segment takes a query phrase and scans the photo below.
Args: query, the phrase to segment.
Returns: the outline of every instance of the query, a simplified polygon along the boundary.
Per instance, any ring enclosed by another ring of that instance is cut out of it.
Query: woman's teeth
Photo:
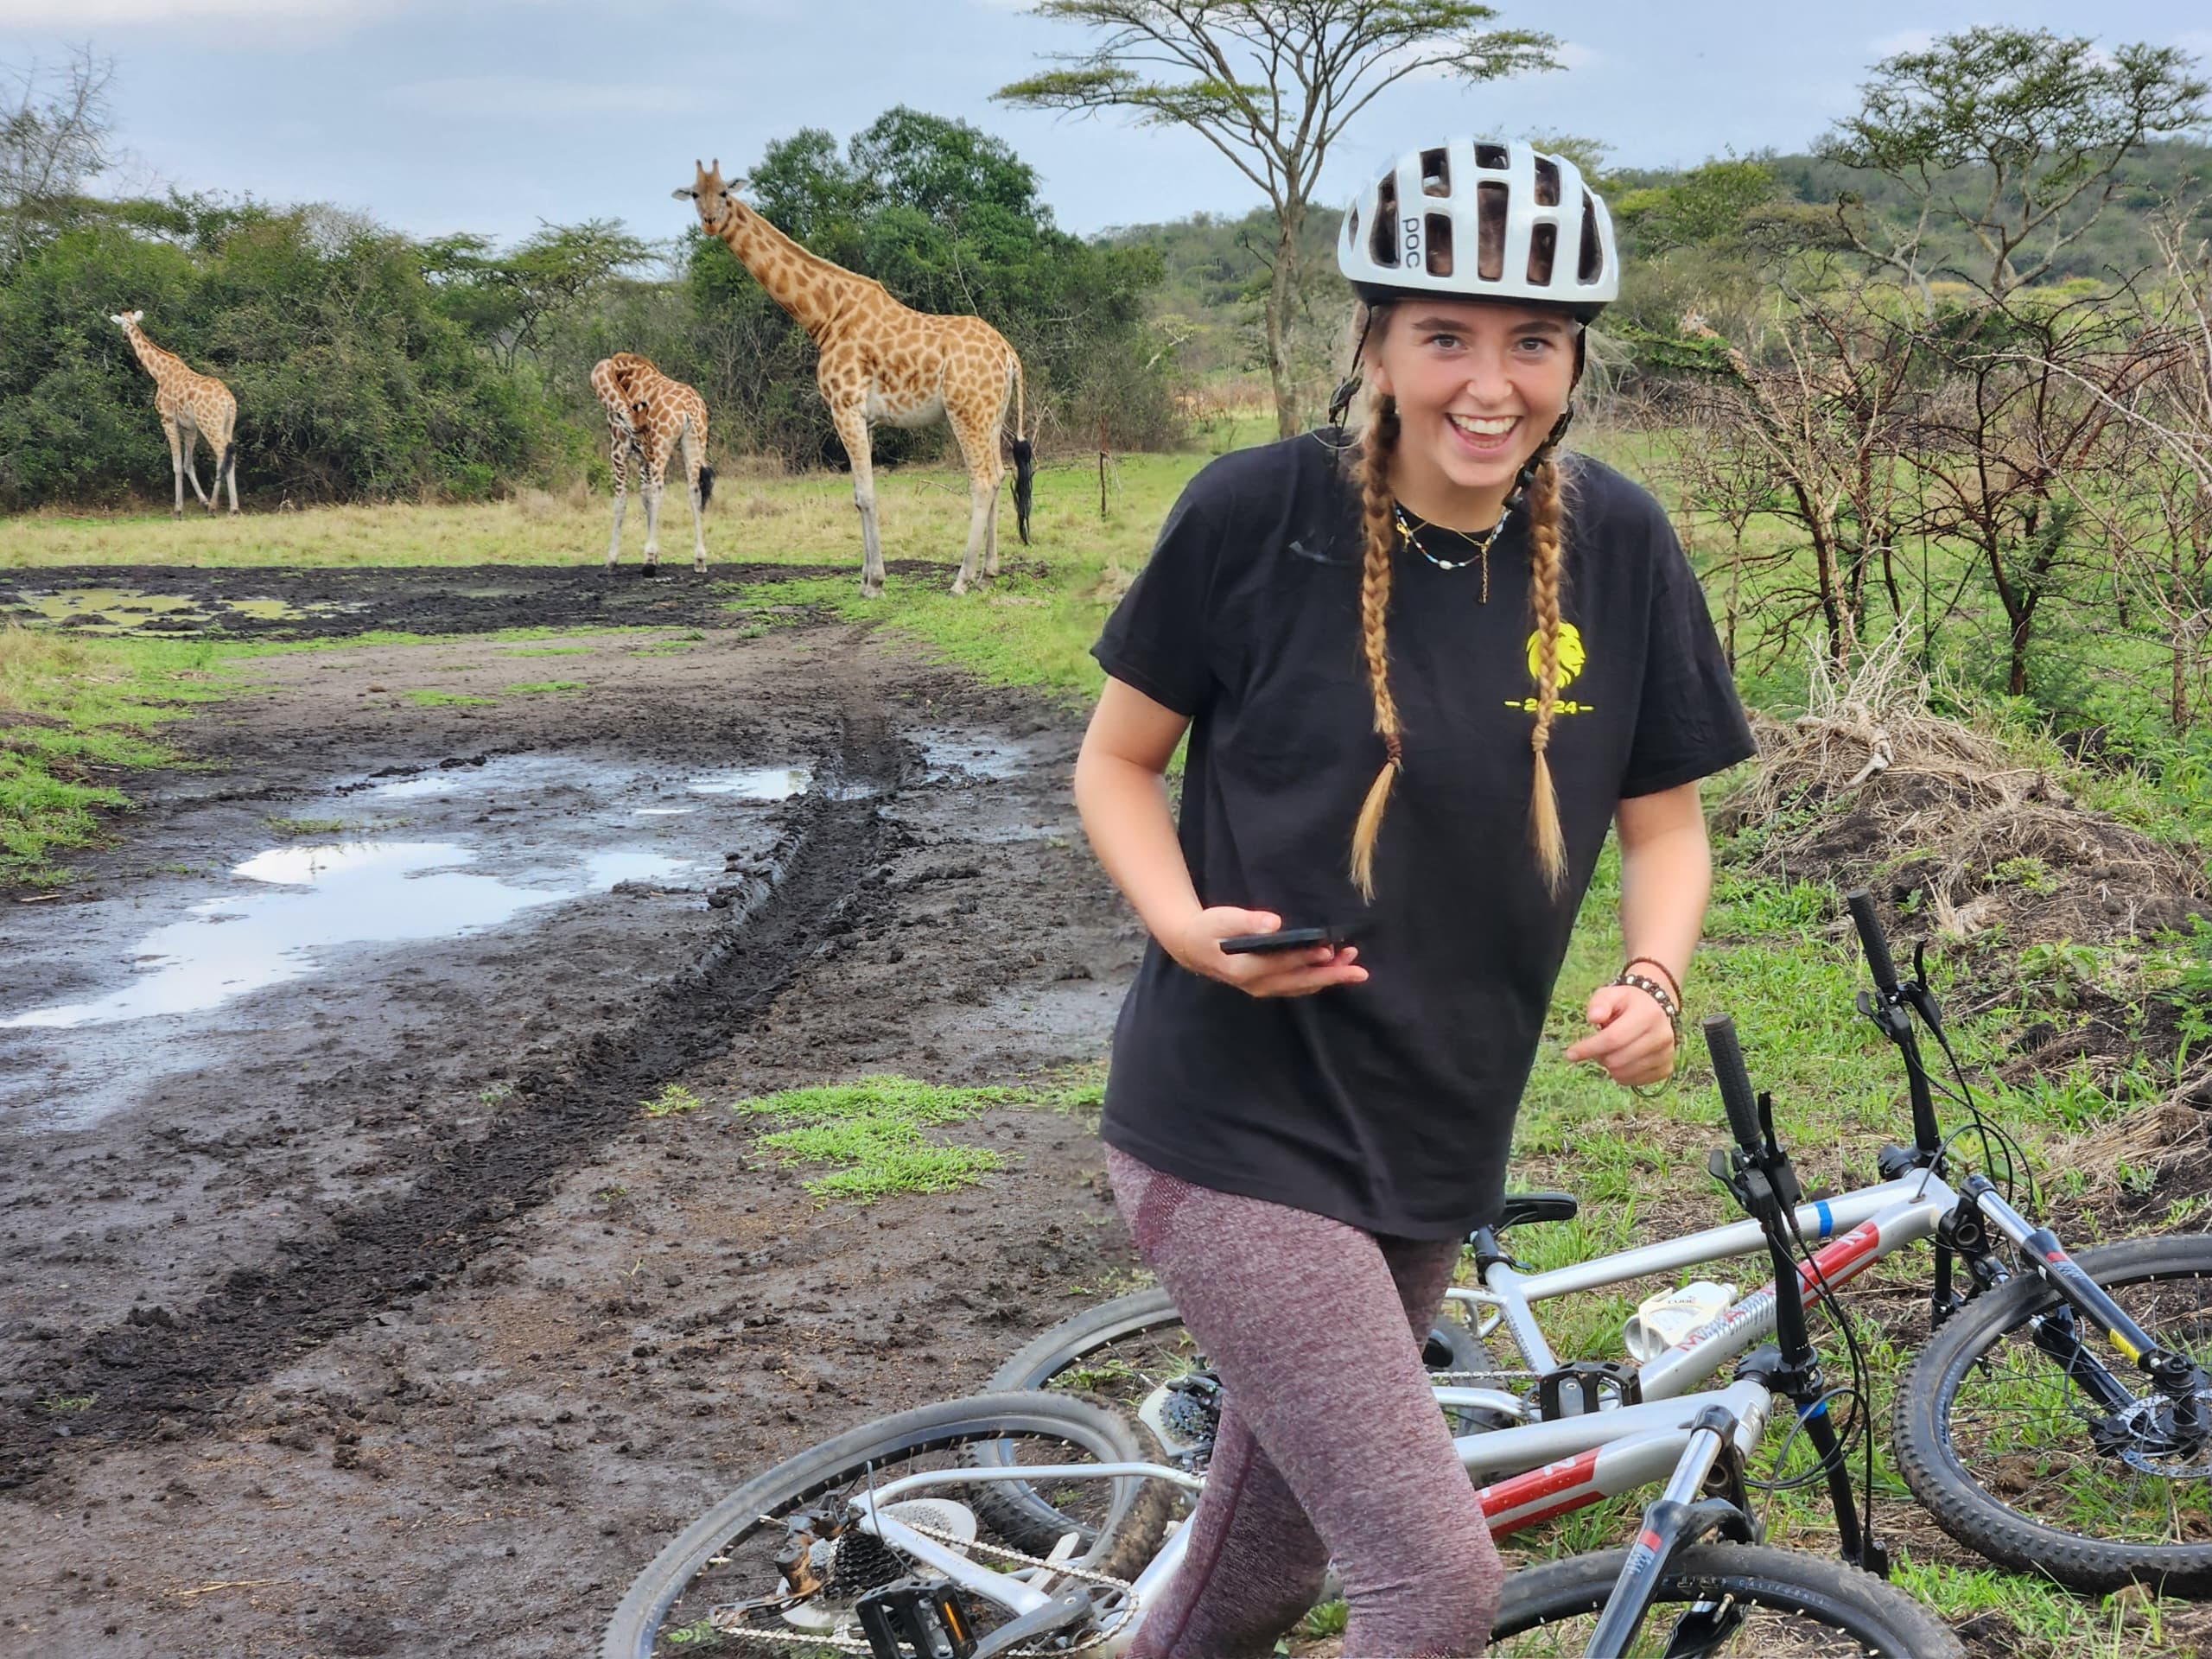
[[[1456,432],[1475,448],[1486,449],[1502,447],[1519,423],[1519,417],[1475,417],[1447,414],[1447,420]]]

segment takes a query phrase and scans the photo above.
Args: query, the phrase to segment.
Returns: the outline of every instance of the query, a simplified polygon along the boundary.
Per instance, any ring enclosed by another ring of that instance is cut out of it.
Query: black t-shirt
[[[1561,687],[1549,750],[1567,851],[1567,880],[1557,896],[1547,892],[1529,832],[1535,681],[1527,526],[1518,515],[1491,550],[1488,603],[1479,567],[1445,570],[1402,544],[1387,620],[1391,687],[1400,711],[1404,760],[1375,852],[1375,902],[1363,904],[1349,876],[1350,837],[1363,799],[1384,760],[1359,643],[1360,532],[1348,458],[1313,433],[1220,458],[1190,483],[1093,652],[1108,673],[1192,720],[1178,834],[1201,902],[1274,910],[1287,926],[1353,923],[1369,981],[1302,998],[1262,1000],[1186,971],[1152,944],[1119,1017],[1102,1131],[1108,1143],[1181,1179],[1405,1237],[1446,1238],[1495,1218],[1515,1117],[1575,913],[1619,800],[1688,783],[1748,757],[1755,748],[1698,583],[1662,510],[1648,493],[1599,462],[1567,458]],[[1465,540],[1423,530],[1421,540],[1440,559],[1468,556]]]

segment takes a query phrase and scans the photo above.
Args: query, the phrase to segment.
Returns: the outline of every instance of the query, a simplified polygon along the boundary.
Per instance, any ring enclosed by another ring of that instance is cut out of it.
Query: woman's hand
[[[1243,935],[1275,932],[1282,926],[1281,918],[1274,913],[1217,906],[1192,912],[1185,923],[1160,937],[1160,944],[1180,964],[1191,971],[1231,986],[1255,997],[1303,996],[1336,986],[1363,983],[1369,972],[1357,963],[1357,948],[1321,945],[1284,951],[1226,954],[1218,948],[1222,940]]]
[[[1675,1038],[1674,1027],[1655,997],[1634,986],[1609,984],[1599,988],[1590,999],[1586,1013],[1595,1031],[1565,1051],[1569,1062],[1593,1061],[1602,1065],[1615,1083],[1629,1087],[1664,1082],[1674,1071]]]

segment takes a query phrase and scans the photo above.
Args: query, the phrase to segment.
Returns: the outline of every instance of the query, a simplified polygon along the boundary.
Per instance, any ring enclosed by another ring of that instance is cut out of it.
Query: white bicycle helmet
[[[1363,298],[1371,302],[1427,294],[1560,306],[1587,321],[1619,294],[1619,263],[1606,206],[1572,162],[1520,143],[1496,143],[1462,138],[1408,152],[1354,198],[1343,219],[1338,245],[1338,267]]]

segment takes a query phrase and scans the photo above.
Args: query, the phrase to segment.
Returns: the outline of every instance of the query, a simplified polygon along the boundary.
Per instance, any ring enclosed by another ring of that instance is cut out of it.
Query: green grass
[[[417,706],[426,708],[483,706],[493,706],[498,699],[489,697],[431,689],[417,688],[404,690],[400,694],[404,700]]]
[[[587,682],[568,680],[509,684],[503,689],[505,694],[520,695],[562,694],[584,691],[589,689]]]
[[[1096,1106],[1103,1094],[1096,1082],[1046,1084],[1033,1088],[954,1088],[884,1074],[847,1083],[796,1089],[739,1102],[733,1109],[746,1116],[791,1125],[762,1136],[758,1144],[790,1165],[830,1166],[830,1173],[808,1178],[803,1185],[818,1199],[871,1203],[896,1192],[942,1192],[972,1185],[1005,1166],[1004,1159],[988,1149],[944,1141],[926,1133],[971,1120],[993,1108],[1025,1106],[1078,1110]]]
[[[670,1083],[652,1099],[640,1103],[646,1116],[658,1118],[673,1116],[696,1109],[702,1103],[695,1094],[681,1084]]]

